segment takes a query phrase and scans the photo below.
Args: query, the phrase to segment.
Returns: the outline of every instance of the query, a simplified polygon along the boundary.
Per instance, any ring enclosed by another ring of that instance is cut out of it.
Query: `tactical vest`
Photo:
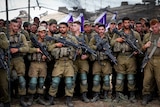
[[[132,52],[132,48],[125,42],[119,43],[120,42],[116,42],[113,48],[113,51],[116,52],[124,53],[127,52]],[[134,35],[134,33],[131,29],[131,34],[128,34],[127,37],[128,38],[134,42],[135,45],[136,43],[136,39]],[[120,33],[121,33],[125,31],[121,30]]]
[[[65,47],[67,46],[65,46],[60,48],[55,48],[51,51],[51,55],[56,59],[58,59],[64,57],[68,57],[69,59],[73,59],[75,54],[75,49],[73,47],[69,46]],[[66,39],[69,41],[75,42],[73,41],[72,40],[72,36],[68,35],[68,37]]]
[[[151,42],[151,46],[147,49],[147,52],[150,53],[155,45],[156,47],[157,45],[158,39],[160,38],[160,34],[155,35],[151,33],[150,36],[150,38],[149,38]],[[160,56],[160,48],[158,46],[157,48],[153,55],[156,56]],[[160,42],[160,41],[159,40],[159,42]]]
[[[22,35],[19,33],[16,34],[9,37],[10,47],[11,48],[19,48],[24,45],[21,37]],[[16,52],[18,53],[11,54],[12,59],[13,58],[21,56],[24,56],[25,54],[20,52]]]
[[[92,55],[92,56],[93,59],[91,60],[95,59],[94,60],[104,60],[108,59],[108,56],[105,54],[103,49],[101,50],[97,50],[97,57],[96,57]],[[95,37],[96,42],[96,46],[100,41],[107,42],[109,42],[109,38],[105,36],[105,38],[101,39],[97,34]],[[98,59],[98,58],[99,58],[100,59]]]
[[[32,53],[28,55],[28,59],[31,61],[42,62],[46,61],[42,59],[43,54],[39,52],[34,52],[36,53]],[[46,44],[46,42],[43,42],[41,43],[44,49],[47,50],[46,47],[47,49]]]

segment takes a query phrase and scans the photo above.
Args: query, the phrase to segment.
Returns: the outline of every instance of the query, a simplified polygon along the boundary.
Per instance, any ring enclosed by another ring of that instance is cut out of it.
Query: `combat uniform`
[[[101,88],[101,83],[100,85],[101,78],[102,76],[103,80],[103,84],[102,88],[104,92],[104,98],[105,100],[109,99],[108,97],[108,93],[110,89],[110,79],[109,77],[112,72],[112,68],[109,60],[106,54],[105,54],[103,49],[98,47],[98,45],[100,41],[109,42],[109,40],[107,36],[101,37],[98,35],[97,34],[94,38],[93,36],[89,43],[89,46],[93,49],[97,51],[97,56],[98,56],[97,58],[93,56],[92,55],[92,60],[94,60],[92,71],[93,73],[93,86],[92,91],[94,92],[94,96],[92,100],[90,101],[94,102],[98,100],[99,100],[99,95]]]
[[[158,46],[154,53],[152,57],[149,60],[147,64],[144,69],[144,73],[143,86],[142,95],[143,93],[143,100],[142,104],[145,104],[149,102],[147,101],[149,101],[152,94],[153,94],[152,91],[153,91],[152,87],[155,85],[153,81],[155,79],[157,85],[158,91],[158,95],[160,98],[160,77],[159,79],[160,71],[159,73],[160,67],[160,49]],[[152,51],[153,47],[157,46],[157,42],[159,42],[160,34],[160,33],[158,34],[149,33],[144,36],[143,44],[145,44],[149,41],[151,41],[151,46],[148,48],[147,49],[146,54],[147,52],[149,56]]]
[[[89,99],[87,97],[88,88],[87,75],[89,71],[89,67],[88,60],[86,59],[81,59],[81,55],[83,55],[83,54],[89,56],[89,54],[81,52],[83,53],[81,54],[80,53],[77,57],[75,62],[74,63],[77,70],[80,75],[80,79],[81,81],[80,86],[80,90],[82,94],[82,100],[85,102],[89,102]],[[85,34],[81,33],[79,36],[75,36],[79,42],[80,43],[88,45],[88,38]]]
[[[24,95],[26,95],[26,82],[24,77],[25,73],[25,66],[23,57],[26,52],[28,52],[29,49],[27,41],[25,36],[22,34],[18,32],[19,33],[15,34],[10,33],[9,42],[10,40],[10,49],[14,48],[18,48],[18,52],[12,54],[11,52],[11,54],[10,69],[12,74],[12,70],[15,70],[17,74],[19,82],[18,92],[20,96],[21,96],[20,101],[21,104],[26,106],[26,104],[24,102]]]
[[[3,105],[2,107],[5,106],[3,107],[8,107],[9,105],[10,100],[9,95],[9,90],[8,85],[9,87],[8,82],[8,74],[6,73],[10,72],[6,70],[8,69],[3,68],[1,64],[0,67],[0,104],[1,102],[0,106]],[[7,65],[6,66],[8,65],[5,58],[5,50],[8,49],[9,45],[9,41],[8,41],[6,36],[5,33],[0,32],[0,53],[2,60],[1,58],[2,62],[3,62]]]
[[[57,92],[61,77],[65,77],[65,95],[69,101],[73,95],[74,90],[73,85],[74,69],[73,60],[75,53],[75,49],[71,46],[64,46],[60,48],[58,47],[56,47],[55,43],[48,45],[48,50],[52,52],[51,53],[55,60],[55,63],[54,68],[52,72],[52,85],[51,85],[49,90],[49,94],[51,97],[50,102],[52,102],[51,104],[53,104],[53,98],[55,97]],[[77,39],[73,36],[66,34],[68,35],[64,37],[59,34],[58,34],[53,37],[60,38],[64,38],[68,41],[70,41],[76,44],[78,44],[78,43]]]
[[[114,35],[111,41],[111,46],[113,46],[113,51],[118,54],[117,55],[118,65],[116,65],[114,66],[116,73],[117,71],[116,82],[116,97],[115,101],[118,102],[119,102],[121,95],[123,96],[122,92],[123,92],[124,87],[124,83],[125,75],[127,75],[128,84],[127,87],[128,85],[128,90],[130,93],[130,101],[134,101],[132,100],[135,99],[135,91],[136,89],[135,84],[136,86],[135,82],[136,66],[136,59],[134,55],[130,57],[129,57],[132,53],[133,51],[131,47],[126,43],[124,42],[120,43],[115,41],[115,39],[119,37],[119,35],[115,34]],[[140,48],[142,44],[141,41],[140,36],[136,31],[132,30],[129,31],[131,32],[127,35],[129,39],[131,39],[136,46]],[[118,32],[123,33],[124,33],[123,29]]]
[[[28,74],[30,78],[29,86],[28,91],[28,92],[30,95],[30,97],[28,105],[32,105],[33,99],[33,95],[35,95],[37,93],[39,97],[38,96],[38,101],[40,104],[47,105],[46,101],[45,103],[43,99],[44,89],[44,84],[47,73],[47,65],[46,63],[47,59],[43,59],[42,56],[44,55],[40,52],[37,52],[37,47],[35,46],[31,43],[31,45],[29,49],[29,53],[30,53],[28,56],[28,57],[31,62],[29,69],[29,73]],[[48,48],[46,46],[46,42],[44,41],[39,43],[44,47],[44,49]],[[38,83],[38,87],[37,85]]]

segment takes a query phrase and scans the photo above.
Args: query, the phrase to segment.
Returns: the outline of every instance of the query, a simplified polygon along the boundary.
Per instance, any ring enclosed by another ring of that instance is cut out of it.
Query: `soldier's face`
[[[55,24],[53,24],[49,26],[49,31],[53,33],[57,31],[57,25]]]
[[[99,35],[102,36],[103,36],[105,32],[105,28],[103,27],[99,27]]]
[[[159,23],[154,24],[156,25],[151,25],[151,28],[154,34],[158,34],[160,30],[159,27]]]
[[[72,29],[73,32],[80,31],[80,26],[78,24],[74,23],[73,22]]]
[[[123,26],[125,29],[129,29],[130,27],[130,20],[124,20],[123,25]]]
[[[60,24],[59,29],[60,33],[64,34],[68,31],[68,27],[66,25]]]
[[[142,24],[136,24],[136,31],[138,32],[142,32]]]
[[[45,30],[43,31],[38,31],[38,35],[41,39],[45,39],[44,38],[46,35],[46,31]]]
[[[19,30],[19,23],[12,22],[11,24],[11,28],[14,33],[17,33]]]

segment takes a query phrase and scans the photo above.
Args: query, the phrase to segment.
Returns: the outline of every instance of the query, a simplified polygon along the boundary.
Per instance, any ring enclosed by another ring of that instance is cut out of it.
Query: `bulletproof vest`
[[[149,53],[152,51],[153,47],[157,46],[158,39],[160,38],[160,34],[154,35],[155,34],[151,34],[150,37],[151,45],[147,50],[148,54]],[[158,46],[157,48],[153,55],[156,56],[160,56],[160,48]],[[159,42],[160,42],[160,41],[159,40]]]
[[[10,48],[21,48],[19,47],[23,46],[23,42],[21,36],[23,36],[19,33],[16,34],[9,37],[10,44]],[[12,59],[13,58],[17,57],[25,55],[23,54],[25,53],[18,52],[17,53],[11,54]]]
[[[106,35],[102,40],[98,35],[95,36],[95,40],[96,40],[96,45],[98,45],[101,42],[102,44],[101,45],[103,47],[103,44],[105,44],[107,42],[109,43],[109,38]],[[103,48],[102,50],[97,50],[97,56],[99,56],[97,58],[99,58],[99,60],[105,60],[105,59],[108,59],[107,55],[104,52]],[[97,60],[98,60],[98,59]]]
[[[51,51],[51,55],[56,59],[58,59],[64,57],[68,57],[69,59],[73,59],[75,54],[75,49],[73,47],[69,46],[64,46],[60,48],[55,48]],[[66,36],[67,41],[72,41],[73,43],[72,38],[72,36],[68,36],[67,38]]]
[[[132,52],[132,48],[125,42],[119,43],[120,42],[116,42],[113,48],[114,53],[115,52],[119,52],[123,53],[128,52]],[[132,30],[131,29],[131,33],[129,34],[127,34],[127,38],[131,40],[131,42],[132,40],[134,44],[137,45],[136,43],[136,39]],[[124,33],[122,30],[120,33]]]
[[[34,52],[36,53],[32,53],[28,55],[28,59],[31,61],[36,61],[41,62],[46,61],[42,59],[43,54],[39,52]],[[46,46],[46,44],[47,43],[43,42],[41,43],[44,49],[48,48]]]

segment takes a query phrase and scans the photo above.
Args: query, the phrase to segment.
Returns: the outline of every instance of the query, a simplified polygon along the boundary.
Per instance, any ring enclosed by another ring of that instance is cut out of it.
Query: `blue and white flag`
[[[75,19],[75,21],[79,21],[81,23],[81,27],[80,31],[83,32],[84,30],[84,17],[83,13],[79,13],[81,14]]]
[[[113,16],[112,16],[111,20],[116,20],[117,18],[117,12],[118,11],[114,12]]]
[[[107,14],[108,13],[104,12],[94,21],[94,24],[99,23],[101,23],[105,25],[107,24]]]
[[[72,22],[73,22],[73,18],[72,13],[69,13],[66,17],[59,21],[58,24],[62,22],[67,22],[65,23]]]
[[[114,13],[111,19],[111,20],[115,20],[116,22],[117,16],[117,11],[115,12]],[[110,28],[110,23],[107,23],[106,26],[106,31],[108,31],[109,26]]]

